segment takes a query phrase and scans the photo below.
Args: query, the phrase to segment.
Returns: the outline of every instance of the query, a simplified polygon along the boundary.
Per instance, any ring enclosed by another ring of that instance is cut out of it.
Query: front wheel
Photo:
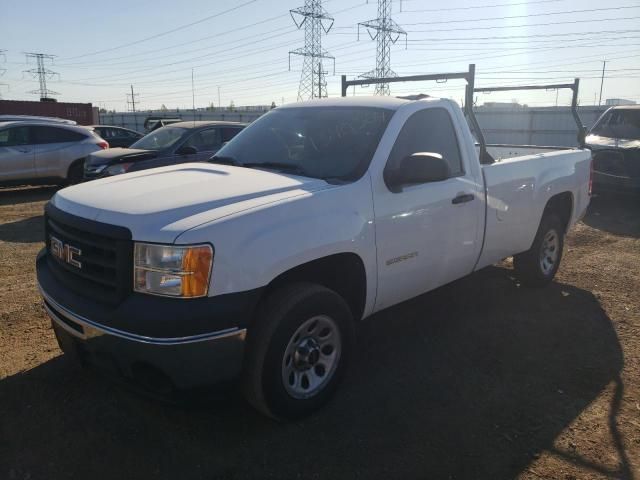
[[[343,298],[333,291],[320,285],[305,283],[296,283],[282,288],[271,294],[265,303],[263,310],[250,330],[247,342],[247,354],[243,375],[243,385],[246,398],[258,410],[276,419],[296,419],[309,415],[327,402],[335,390],[346,367],[353,340],[353,323],[351,311]]]
[[[558,216],[552,213],[547,213],[543,217],[531,248],[527,251],[514,256],[514,266],[515,272],[524,285],[538,287],[544,286],[552,281],[560,265],[564,242],[564,227]]]

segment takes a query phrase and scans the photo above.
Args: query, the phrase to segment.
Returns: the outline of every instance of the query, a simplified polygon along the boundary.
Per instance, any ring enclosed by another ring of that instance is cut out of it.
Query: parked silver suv
[[[47,122],[23,121],[0,122],[0,185],[33,184],[57,184],[76,183],[82,179],[85,159],[90,153],[108,148],[109,144],[91,129],[86,127]]]

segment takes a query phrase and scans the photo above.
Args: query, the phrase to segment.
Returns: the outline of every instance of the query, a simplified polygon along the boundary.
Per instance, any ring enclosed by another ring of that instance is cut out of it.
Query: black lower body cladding
[[[107,365],[121,375],[143,384],[143,378],[165,378],[168,384],[180,389],[198,387],[233,378],[239,374],[242,367],[246,329],[261,295],[261,289],[232,294],[194,299],[178,299],[131,293],[118,304],[104,304],[85,297],[64,286],[51,271],[44,249],[38,256],[36,266],[38,281],[46,308],[51,318],[59,345],[63,351],[83,358],[101,367]]]

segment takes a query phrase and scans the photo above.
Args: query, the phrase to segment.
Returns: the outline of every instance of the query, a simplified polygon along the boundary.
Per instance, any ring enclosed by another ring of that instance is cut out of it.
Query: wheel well
[[[573,209],[573,197],[571,192],[563,192],[555,195],[549,199],[545,207],[545,213],[554,213],[559,216],[565,231],[567,230]]]
[[[272,291],[288,283],[306,281],[322,285],[334,291],[343,297],[351,309],[354,319],[358,320],[363,316],[366,297],[366,275],[364,265],[360,257],[353,253],[340,253],[321,258],[295,267],[279,275],[268,285],[264,295],[268,295]]]

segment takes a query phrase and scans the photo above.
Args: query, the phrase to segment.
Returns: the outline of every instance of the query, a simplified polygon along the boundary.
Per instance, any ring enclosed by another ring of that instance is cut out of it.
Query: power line
[[[473,37],[448,37],[444,38],[442,37],[436,38],[432,37],[426,38],[416,38],[407,40],[410,43],[428,41],[428,42],[435,41],[433,42],[442,41],[451,42],[467,40],[471,41],[480,40],[501,40],[524,39],[543,37],[562,37],[580,35],[584,36],[585,35],[629,33],[638,33],[640,30],[620,29],[622,30],[606,30],[581,32],[551,33],[537,34],[519,35],[497,36]]]
[[[30,73],[35,78],[37,75],[39,82],[39,89],[30,91],[27,93],[39,94],[41,100],[51,99],[51,95],[59,95],[59,93],[48,89],[46,82],[47,78],[51,78],[56,75],[58,75],[58,73],[46,68],[44,64],[45,60],[53,60],[56,56],[41,53],[25,52],[27,61],[31,58],[36,58],[37,66],[35,69],[25,70],[24,73]]]
[[[305,46],[289,52],[289,56],[298,55],[303,57],[303,65],[298,92],[298,101],[327,96],[325,73],[323,69],[322,60],[326,58],[335,62],[335,58],[322,48],[321,40],[323,31],[326,35],[333,25],[334,20],[322,6],[322,0],[305,0],[305,5],[290,11],[291,16],[298,30],[304,27],[305,37]]]
[[[477,27],[468,27],[454,28],[419,30],[407,30],[407,33],[442,32],[462,31],[485,30],[501,29],[522,28],[526,28],[540,26],[560,25],[586,23],[594,22],[623,21],[636,20],[640,18],[636,16],[634,17],[599,18],[567,21],[552,22],[512,25],[500,25]],[[355,32],[336,32],[335,35],[355,35]],[[467,20],[471,22],[476,20]]]
[[[378,17],[375,19],[358,23],[358,40],[360,26],[364,27],[367,31],[371,39],[377,41],[376,54],[376,68],[360,76],[370,79],[388,78],[396,75],[391,68],[390,64],[391,60],[391,45],[396,43],[400,36],[404,35],[406,40],[406,32],[391,18],[392,8],[392,0],[378,0]],[[379,83],[375,85],[375,95],[390,95],[389,83]]]
[[[226,35],[247,29],[276,20],[285,18],[289,18],[289,14],[281,14],[259,21],[244,25],[208,36],[200,37],[196,39],[159,48],[152,49],[141,52],[133,53],[116,57],[102,59],[98,61],[82,62],[77,62],[66,64],[57,64],[61,66],[82,66],[91,65],[104,66],[106,62],[139,56],[171,49],[202,42],[202,41]],[[360,3],[337,11],[336,14],[341,13],[363,6],[365,4]],[[270,33],[286,29],[287,27],[270,30]],[[191,52],[206,49],[211,47],[204,47],[194,50],[190,50]],[[185,52],[176,52],[178,53],[167,55],[168,56],[181,55]],[[254,38],[257,36],[254,31],[249,38]],[[241,39],[226,43],[235,43]],[[140,62],[138,60],[125,63]],[[325,0],[326,3],[333,0]],[[116,65],[116,63],[112,63],[111,65]],[[216,46],[220,46],[219,42]]]
[[[138,44],[176,32],[221,16],[244,7],[257,1],[258,0],[249,0],[249,1],[215,14],[205,17],[201,19],[160,33],[131,42],[108,48],[71,57],[67,57],[67,60],[70,60],[99,54],[124,48]]]
[[[413,13],[430,12],[453,11],[477,9],[482,9],[498,7],[510,7],[526,5],[527,6],[535,4],[555,3],[564,1],[568,0],[539,0],[535,1],[529,1],[514,3],[487,4],[471,6],[454,7],[442,8],[424,9],[408,10],[401,10],[400,13]]]
[[[484,21],[507,20],[522,18],[538,17],[582,13],[589,13],[616,10],[623,10],[636,8],[640,8],[640,5],[633,5],[629,6],[625,6],[609,7],[592,9],[572,10],[555,12],[532,13],[520,15],[505,16],[465,19],[447,20],[423,22],[406,23],[404,24],[410,26],[421,25],[432,25],[441,24],[462,23]]]

